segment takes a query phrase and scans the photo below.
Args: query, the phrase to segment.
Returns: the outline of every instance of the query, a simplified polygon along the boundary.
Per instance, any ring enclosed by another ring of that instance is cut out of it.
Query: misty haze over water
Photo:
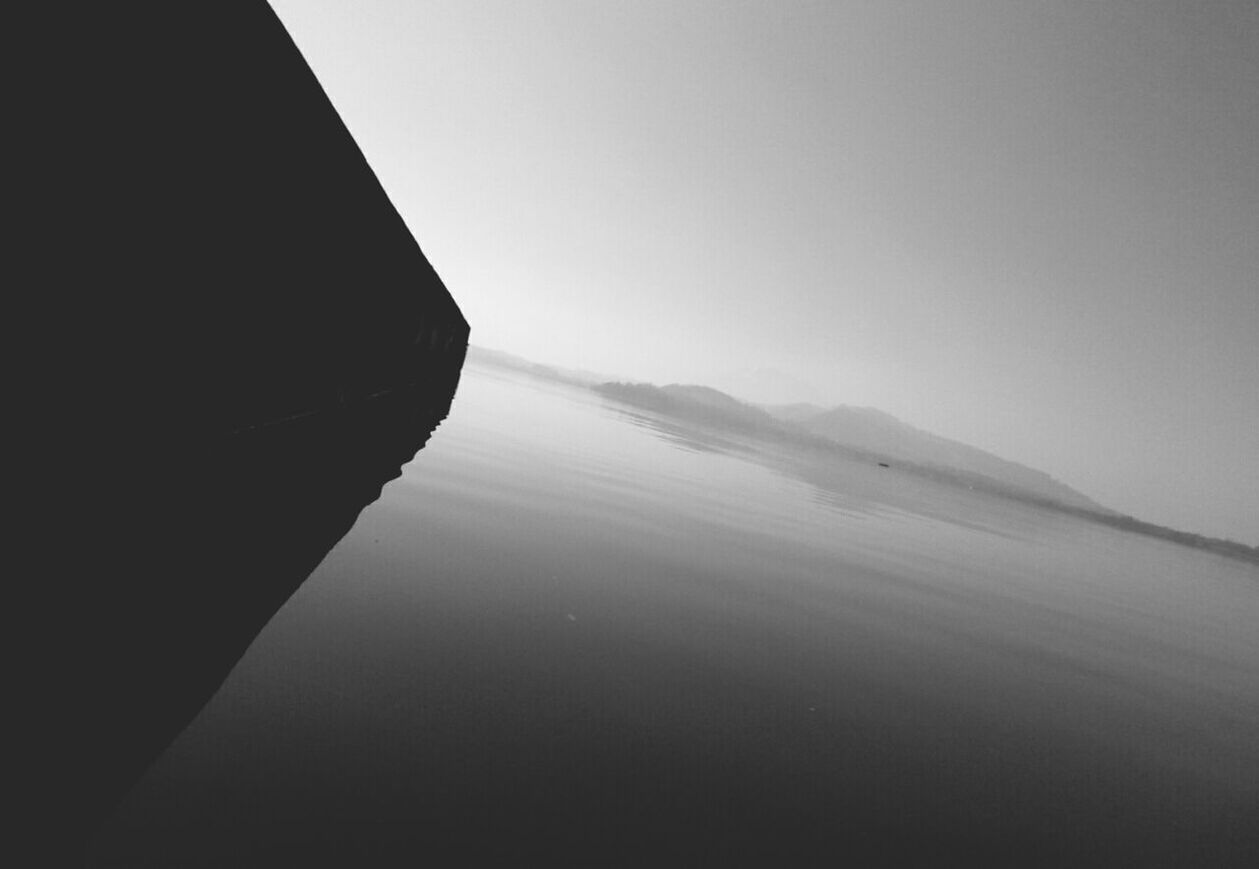
[[[703,383],[750,400],[874,406],[912,425],[1041,470],[1114,510],[1182,531],[1259,546],[1259,292],[1259,5],[1252,0],[1138,0],[741,2],[694,0],[648,3],[468,0],[275,0],[274,5],[468,319],[476,342],[555,366],[603,371],[640,381]],[[767,385],[732,376],[777,371]]]
[[[1253,565],[855,460],[811,464],[785,447],[734,439],[572,386],[470,362],[448,421],[266,628],[209,706],[141,782],[97,843],[99,865],[228,865],[285,858],[396,853],[399,846],[440,866],[563,857],[596,865],[709,861],[801,865],[821,854],[862,863],[979,861],[1002,865],[1248,865],[1259,849],[1259,745],[1253,735],[1259,716],[1259,570]]]

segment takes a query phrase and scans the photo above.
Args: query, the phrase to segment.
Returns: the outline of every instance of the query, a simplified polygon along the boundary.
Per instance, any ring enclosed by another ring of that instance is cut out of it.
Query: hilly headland
[[[1229,540],[1190,533],[1144,521],[1113,510],[1046,473],[961,442],[924,431],[876,408],[842,405],[825,407],[808,403],[752,404],[709,386],[676,383],[663,385],[627,382],[593,372],[542,365],[501,351],[470,347],[469,360],[589,389],[608,399],[664,417],[694,424],[716,435],[804,448],[824,456],[866,462],[891,470],[992,495],[1063,512],[1124,530],[1259,564],[1259,549]]]

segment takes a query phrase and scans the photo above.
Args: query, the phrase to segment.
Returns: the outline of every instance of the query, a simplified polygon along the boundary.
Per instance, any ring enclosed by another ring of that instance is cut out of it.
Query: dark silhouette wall
[[[54,854],[73,850],[218,687],[258,631],[447,414],[467,346],[468,324],[392,205],[306,63],[269,6],[259,2],[129,4],[53,10],[21,33],[40,50],[28,73],[40,89],[19,106],[20,171],[34,183],[14,204],[23,225],[15,246],[28,269],[9,328],[23,368],[14,371],[21,471],[8,491],[22,518],[12,527],[22,571],[19,643],[29,655],[15,702],[34,767],[22,783],[31,837]]]

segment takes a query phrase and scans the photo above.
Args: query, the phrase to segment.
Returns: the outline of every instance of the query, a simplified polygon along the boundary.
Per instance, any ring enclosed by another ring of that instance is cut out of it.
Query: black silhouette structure
[[[25,31],[45,52],[33,74],[43,88],[21,128],[30,151],[18,164],[35,182],[23,208],[22,254],[32,268],[9,331],[26,365],[15,412],[27,474],[8,490],[25,517],[12,531],[21,551],[23,646],[31,657],[16,705],[34,760],[21,796],[31,818],[21,826],[56,865],[70,859],[133,782],[208,700],[257,633],[447,414],[467,347],[468,325],[386,195],[308,66],[266,2],[99,5]]]

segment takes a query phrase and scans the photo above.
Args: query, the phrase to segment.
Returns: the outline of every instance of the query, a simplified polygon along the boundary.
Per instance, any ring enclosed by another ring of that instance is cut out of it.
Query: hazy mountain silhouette
[[[591,387],[601,394],[653,411],[732,432],[780,438],[792,436],[792,431],[763,410],[746,404],[710,387],[676,384],[660,387],[650,384],[608,382]]]
[[[979,474],[1064,505],[1105,512],[1111,511],[1084,495],[1043,472],[1002,458],[972,446],[919,429],[875,408],[842,406],[810,412],[807,405],[789,405],[782,408],[767,408],[774,416],[800,426],[805,430],[854,448],[881,453],[891,458]]]
[[[825,412],[826,408],[809,403],[792,403],[790,404],[773,404],[761,405],[764,409],[776,418],[790,422],[800,422],[817,416]]]
[[[1000,489],[1070,507],[1110,514],[1114,512],[1043,472],[993,455],[978,448],[915,428],[876,408],[844,406],[825,408],[809,403],[754,405],[710,386],[674,383],[663,386],[619,382],[591,372],[537,364],[516,355],[474,346],[469,349],[470,360],[583,386],[591,386],[606,395],[645,408],[705,424],[802,443],[830,442],[866,458],[916,466],[920,470],[951,476],[962,483]]]
[[[600,393],[636,406],[718,428],[807,445],[834,445],[865,459],[912,466],[914,470],[987,490],[1030,497],[1063,506],[1119,515],[1045,473],[999,457],[972,446],[917,429],[876,408],[844,406],[825,408],[809,403],[754,405],[709,386],[675,383],[662,386],[595,379],[599,375],[537,364],[516,355],[474,346],[468,351],[470,360],[596,389]]]
[[[1106,508],[1046,473],[993,455],[978,448],[915,428],[876,408],[844,406],[826,408],[806,402],[754,406],[713,387],[690,384],[658,385],[607,380],[593,383],[588,372],[575,372],[539,365],[509,354],[474,347],[468,359],[587,388],[615,401],[665,417],[705,427],[698,439],[673,433],[669,439],[728,447],[743,439],[752,438],[829,452],[840,458],[871,462],[927,478],[1070,513],[1120,529],[1156,537],[1259,564],[1259,549],[1225,539],[1207,537],[1145,522]]]
[[[613,379],[607,375],[580,369],[572,369],[540,364],[513,354],[476,345],[468,345],[467,361],[525,372],[538,377],[582,385],[592,385]]]
[[[1149,523],[1105,508],[1045,473],[1000,458],[973,447],[918,430],[877,409],[842,407],[826,410],[807,404],[775,406],[768,410],[752,406],[710,387],[674,384],[666,386],[609,382],[592,386],[595,391],[614,400],[707,427],[728,437],[742,436],[831,451],[838,456],[873,462],[923,477],[1066,512],[1114,527],[1259,564],[1259,549],[1219,538],[1211,538]]]
[[[752,406],[711,387],[675,384],[662,386],[608,382],[595,387],[602,395],[702,424],[803,445],[820,446],[832,445],[852,455],[992,492],[1045,501],[1062,506],[1107,513],[1107,509],[1044,473],[988,454],[981,450],[918,430],[877,409],[841,407],[823,411],[810,405],[794,405],[768,410]]]
[[[773,367],[761,367],[721,373],[712,379],[712,386],[749,403],[764,404],[779,402],[818,402],[821,393],[814,385],[798,377]]]

